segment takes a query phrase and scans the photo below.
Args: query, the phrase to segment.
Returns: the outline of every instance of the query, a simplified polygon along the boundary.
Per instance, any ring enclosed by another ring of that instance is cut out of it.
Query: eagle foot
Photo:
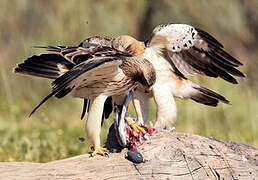
[[[108,156],[108,152],[109,152],[107,148],[98,147],[96,148],[91,148],[94,149],[92,153],[91,152],[91,157],[92,157],[98,154],[104,156]]]
[[[125,117],[125,119],[130,127],[136,132],[138,133],[143,132],[141,133],[146,134],[146,131],[144,130],[145,129],[135,123],[133,119],[129,117]]]

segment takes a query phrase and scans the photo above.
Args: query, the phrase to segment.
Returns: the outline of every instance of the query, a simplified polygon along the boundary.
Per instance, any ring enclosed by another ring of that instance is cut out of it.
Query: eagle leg
[[[95,154],[105,155],[105,152],[107,152],[107,150],[106,148],[102,148],[100,142],[101,121],[104,105],[104,103],[107,97],[108,96],[102,95],[100,95],[96,97],[91,99],[90,109],[88,115],[85,126],[86,133],[88,137],[90,142],[93,144],[93,148],[94,150],[92,154],[92,156],[97,155]]]
[[[141,89],[137,88],[137,89],[134,93],[133,102],[134,108],[136,112],[138,121],[137,123],[142,125],[147,121],[149,114],[150,98],[152,97],[152,93],[146,93]]]

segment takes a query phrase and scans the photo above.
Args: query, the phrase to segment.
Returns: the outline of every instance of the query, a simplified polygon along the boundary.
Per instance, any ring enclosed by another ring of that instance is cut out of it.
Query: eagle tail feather
[[[199,103],[210,106],[217,106],[217,105],[220,101],[226,104],[230,104],[230,103],[226,98],[219,94],[204,87],[196,85],[194,85],[193,88],[198,91],[198,92],[194,94],[191,98],[193,100]]]

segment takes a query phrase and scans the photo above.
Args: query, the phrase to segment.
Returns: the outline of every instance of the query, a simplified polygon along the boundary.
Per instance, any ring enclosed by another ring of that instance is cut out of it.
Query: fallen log
[[[124,158],[127,150],[124,150],[120,153],[110,154],[109,157],[100,157],[102,156],[91,157],[87,154],[82,155],[66,159],[45,163],[17,162],[0,162],[0,179],[17,179],[21,180],[40,179],[130,179],[193,179],[257,179],[258,175],[258,148],[253,146],[231,142],[220,141],[213,138],[208,138],[196,135],[174,132],[160,132],[154,134],[149,141],[147,141],[138,148],[139,152],[149,161],[139,164],[134,164]]]

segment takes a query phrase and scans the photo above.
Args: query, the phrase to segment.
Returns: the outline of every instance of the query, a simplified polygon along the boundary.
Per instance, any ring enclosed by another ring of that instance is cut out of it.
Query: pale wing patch
[[[197,37],[197,32],[194,27],[188,25],[182,24],[171,24],[161,28],[155,30],[156,28],[155,27],[153,37],[151,41],[151,46],[162,46],[162,45],[158,43],[164,43],[165,48],[169,49],[173,52],[179,52],[182,50],[191,48],[194,44],[194,42]]]

